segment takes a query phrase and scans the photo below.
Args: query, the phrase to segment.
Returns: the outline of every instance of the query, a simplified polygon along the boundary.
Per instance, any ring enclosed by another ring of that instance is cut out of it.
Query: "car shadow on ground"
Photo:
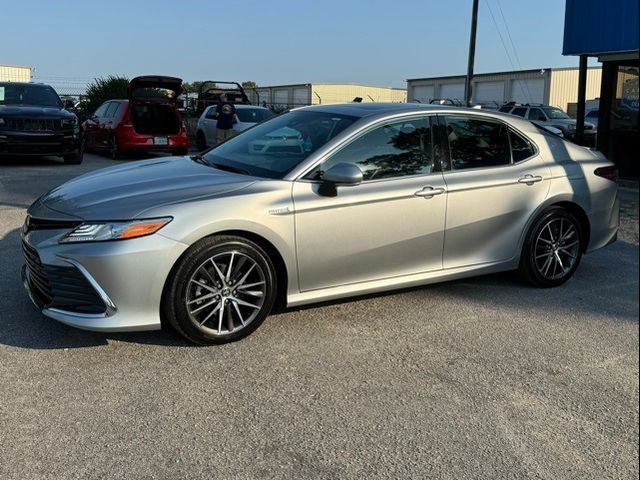
[[[562,287],[553,289],[538,289],[527,286],[518,280],[513,272],[502,273],[334,301],[289,309],[281,308],[271,316],[274,321],[282,320],[294,323],[298,313],[333,305],[350,303],[355,311],[363,307],[361,302],[388,297],[409,296],[421,301],[423,296],[445,297],[446,301],[466,302],[485,308],[499,307],[503,311],[531,311],[538,315],[578,314],[582,311],[600,311],[603,316],[620,321],[638,321],[637,315],[630,313],[629,302],[637,304],[638,272],[638,246],[619,241],[612,247],[585,257],[575,277]],[[107,333],[88,332],[69,327],[42,315],[31,302],[22,285],[19,271],[23,262],[20,250],[20,229],[14,229],[0,240],[0,257],[3,263],[0,281],[0,299],[2,306],[0,320],[0,344],[26,349],[57,349],[105,346],[111,341],[172,347],[193,347],[169,328],[152,332]]]

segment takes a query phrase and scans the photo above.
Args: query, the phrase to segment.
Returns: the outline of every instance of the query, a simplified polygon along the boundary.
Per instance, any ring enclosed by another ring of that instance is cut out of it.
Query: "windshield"
[[[543,109],[549,118],[550,119],[569,119],[570,117],[563,111],[558,108],[547,107],[543,108]]]
[[[236,114],[240,122],[247,123],[258,123],[268,119],[274,116],[274,113],[267,109],[259,108],[236,108]]]
[[[44,85],[22,84],[6,84],[0,85],[0,105],[19,105],[40,106],[62,108],[62,103],[55,91],[49,86]]]
[[[276,117],[245,131],[204,154],[204,160],[209,164],[215,166],[228,166],[243,170],[254,176],[273,178],[281,178],[303,161],[310,155],[356,121],[357,117],[322,112],[304,111],[292,111]]]

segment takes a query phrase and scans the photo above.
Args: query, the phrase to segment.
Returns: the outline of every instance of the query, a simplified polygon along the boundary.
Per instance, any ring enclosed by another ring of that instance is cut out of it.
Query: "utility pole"
[[[472,82],[474,66],[476,39],[478,8],[479,0],[473,0],[472,14],[470,36],[468,59],[468,66],[467,75],[465,81],[465,102],[467,107],[471,107],[472,91]]]

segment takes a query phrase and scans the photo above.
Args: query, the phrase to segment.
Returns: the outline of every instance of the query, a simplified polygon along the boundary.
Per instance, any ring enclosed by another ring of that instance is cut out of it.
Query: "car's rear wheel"
[[[188,339],[199,344],[222,344],[242,339],[259,327],[271,310],[276,296],[276,274],[272,263],[267,255],[258,245],[242,237],[230,236],[216,236],[204,239],[192,247],[177,264],[163,296],[163,316],[176,330]]]
[[[109,139],[109,153],[110,157],[114,160],[118,160],[124,158],[124,153],[120,148],[118,141],[115,135]]]
[[[526,238],[521,258],[519,271],[524,279],[535,286],[544,287],[554,287],[562,284],[571,278],[575,272],[580,262],[584,248],[582,226],[578,220],[572,213],[561,207],[553,207],[545,212],[535,221]]]
[[[198,151],[202,151],[206,149],[207,148],[206,141],[204,134],[201,130],[198,130],[196,136],[196,144]]]

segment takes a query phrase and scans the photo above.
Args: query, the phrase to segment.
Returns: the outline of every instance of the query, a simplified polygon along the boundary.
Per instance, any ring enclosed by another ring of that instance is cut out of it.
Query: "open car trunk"
[[[170,105],[165,104],[149,103],[141,104],[137,103],[132,105],[130,113],[131,121],[135,131],[139,134],[156,135],[167,135],[178,134],[180,131],[180,121],[174,108]]]

